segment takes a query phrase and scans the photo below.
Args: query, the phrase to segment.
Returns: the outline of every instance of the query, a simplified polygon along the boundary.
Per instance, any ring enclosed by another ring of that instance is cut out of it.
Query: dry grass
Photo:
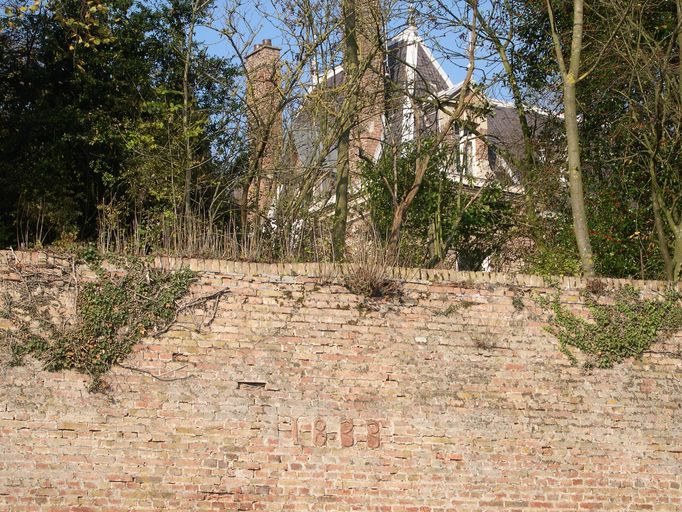
[[[330,261],[329,236],[324,231],[324,226],[312,221],[304,225],[272,227],[268,225],[243,237],[235,221],[220,222],[200,214],[192,214],[166,217],[160,216],[152,220],[124,222],[112,211],[102,207],[99,221],[98,250],[105,255],[109,253],[140,256],[157,253],[175,256],[217,258],[239,261],[276,262]]]
[[[375,298],[395,297],[402,295],[402,281],[393,277],[392,269],[395,265],[395,259],[388,255],[386,249],[376,237],[365,236],[357,241],[353,250],[349,251],[348,263],[345,267],[343,275],[343,283],[350,292],[366,297]]]

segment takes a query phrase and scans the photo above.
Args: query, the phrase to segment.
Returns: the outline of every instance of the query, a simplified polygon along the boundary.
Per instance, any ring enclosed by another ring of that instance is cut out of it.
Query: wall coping
[[[407,282],[420,283],[466,284],[475,285],[502,285],[512,287],[545,288],[557,285],[564,290],[583,289],[596,279],[603,283],[607,288],[617,288],[629,285],[643,291],[664,291],[670,287],[671,281],[604,278],[589,278],[561,276],[547,276],[511,273],[459,271],[444,269],[430,269],[399,267],[391,267],[388,272],[390,276]],[[156,268],[167,270],[178,270],[184,268],[203,273],[226,274],[249,276],[275,276],[280,277],[299,276],[311,278],[333,278],[351,270],[356,263],[262,263],[209,258],[194,258],[161,256],[149,257],[150,263]],[[68,256],[46,251],[8,250],[0,250],[0,261],[15,260],[21,263],[29,263],[39,265],[59,265],[68,260]],[[682,281],[675,285],[676,289],[682,291]]]

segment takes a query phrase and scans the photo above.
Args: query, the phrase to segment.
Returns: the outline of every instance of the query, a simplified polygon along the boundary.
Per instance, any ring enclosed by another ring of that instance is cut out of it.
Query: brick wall
[[[190,314],[160,339],[148,339],[125,364],[148,373],[117,367],[109,374],[110,394],[88,394],[84,377],[73,372],[47,373],[30,360],[26,366],[0,369],[0,510],[23,511],[205,510],[438,512],[455,511],[682,510],[682,361],[665,354],[682,348],[680,335],[639,360],[589,374],[569,364],[543,326],[545,317],[530,297],[547,289],[539,277],[428,271],[400,271],[406,280],[402,300],[367,301],[330,282],[330,268],[317,265],[259,265],[216,261],[159,259],[157,263],[171,269],[185,263],[202,272],[194,294],[229,288],[210,327],[200,326],[206,316]],[[564,301],[579,307],[582,280],[561,280]],[[5,284],[16,278],[0,261],[0,277]],[[662,283],[637,282],[649,294],[661,289]],[[22,259],[45,262],[45,255],[19,254]]]

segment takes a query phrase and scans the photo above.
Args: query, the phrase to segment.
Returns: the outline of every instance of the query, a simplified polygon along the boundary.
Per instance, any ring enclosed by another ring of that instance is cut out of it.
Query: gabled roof
[[[430,92],[437,93],[457,87],[434,56],[431,51],[418,34],[415,27],[409,27],[389,40],[387,47],[387,73],[390,79],[397,82],[407,80],[428,82],[436,86],[435,90]],[[313,78],[313,87],[323,83],[329,86],[335,86],[341,84],[345,79],[345,71],[341,64],[330,69],[323,74]]]
[[[384,138],[395,136],[404,141],[411,140],[416,124],[412,98],[422,96],[428,101],[429,97],[433,99],[446,100],[456,97],[462,90],[463,82],[454,83],[412,25],[392,38],[387,45],[386,62],[386,76],[396,87],[397,94],[394,102],[389,102],[383,116]],[[337,155],[335,144],[328,148],[322,148],[320,143],[321,123],[311,117],[311,113],[304,107],[295,120],[292,127],[292,136],[302,167],[315,166],[330,169],[335,167]],[[482,96],[487,108],[487,129],[488,143],[492,146],[504,147],[506,151],[516,154],[524,146],[516,111],[512,105]],[[332,87],[342,84],[345,79],[344,66],[338,65],[313,80],[313,89],[321,84]],[[400,89],[410,93],[401,98]],[[532,121],[537,123],[536,116],[531,115]],[[423,121],[436,122],[437,117],[433,119]]]
[[[406,68],[422,78],[440,86],[435,92],[437,92],[454,87],[453,83],[448,75],[434,56],[419,34],[414,26],[409,26],[403,31],[391,39],[388,44],[388,50],[389,59],[392,54],[399,58]],[[397,53],[390,51],[399,47],[401,51]]]

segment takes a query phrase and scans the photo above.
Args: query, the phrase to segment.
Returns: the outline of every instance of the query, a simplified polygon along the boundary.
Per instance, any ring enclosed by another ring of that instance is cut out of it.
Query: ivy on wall
[[[552,300],[545,300],[540,303],[554,312],[554,316],[547,330],[558,338],[560,350],[575,364],[579,361],[571,349],[577,349],[586,356],[585,367],[608,368],[629,358],[639,358],[655,343],[673,334],[682,328],[682,294],[672,289],[667,290],[660,299],[643,299],[638,291],[629,285],[616,291],[607,303],[598,301],[595,294],[588,292],[585,296],[585,303],[591,315],[591,319],[580,318],[560,303],[558,291]]]
[[[102,390],[102,376],[114,365],[124,360],[144,335],[166,330],[176,319],[180,307],[179,302],[187,293],[196,274],[187,269],[171,272],[150,268],[141,259],[128,260],[120,271],[104,270],[98,258],[89,258],[89,264],[96,276],[95,280],[81,283],[77,280],[74,261],[71,285],[76,287],[76,319],[67,325],[54,315],[54,298],[36,293],[36,291],[50,286],[49,282],[41,283],[41,273],[33,269],[14,267],[24,282],[18,287],[19,299],[6,293],[0,313],[17,328],[0,332],[0,336],[10,351],[10,365],[21,365],[25,356],[31,355],[40,360],[48,371],[73,370],[91,376],[90,391]]]

